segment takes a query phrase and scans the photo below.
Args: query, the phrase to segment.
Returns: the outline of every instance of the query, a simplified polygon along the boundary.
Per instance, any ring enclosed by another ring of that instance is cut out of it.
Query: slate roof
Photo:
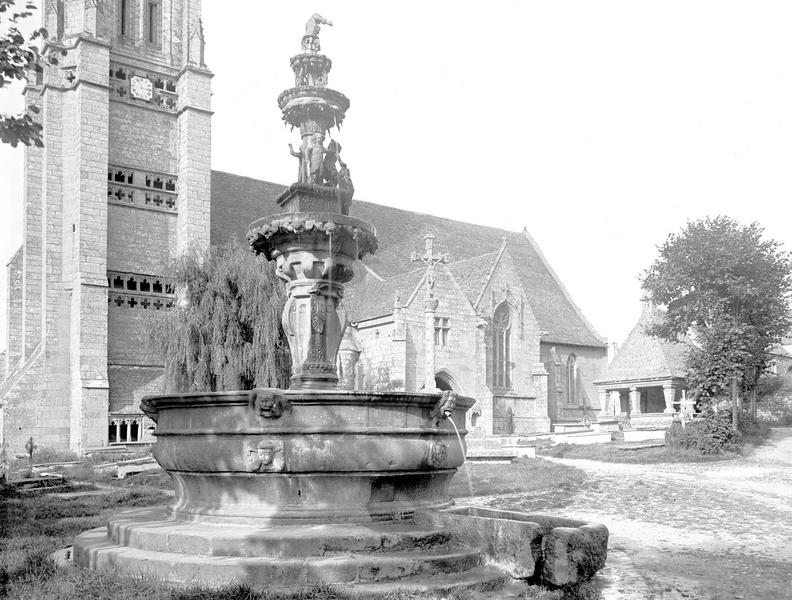
[[[402,302],[406,303],[413,292],[423,278],[426,269],[419,269],[383,280],[379,280],[370,274],[361,281],[347,286],[345,291],[344,302],[350,321],[361,321],[391,314],[393,310],[395,297],[398,291]]]
[[[481,293],[488,281],[500,252],[496,251],[468,259],[455,262],[448,264],[448,268],[454,278],[464,292],[469,301],[474,308]]]
[[[605,373],[595,380],[595,384],[659,379],[673,377],[686,377],[685,363],[688,346],[683,342],[673,342],[646,334],[646,327],[661,316],[660,309],[645,306],[642,315],[616,354]]]
[[[529,303],[542,329],[546,332],[543,341],[555,343],[602,347],[606,344],[575,305],[537,247],[528,235],[355,200],[352,205],[351,214],[376,226],[380,249],[374,256],[366,257],[365,263],[385,280],[414,271],[416,265],[409,260],[412,251],[423,252],[424,235],[429,232],[435,234],[435,250],[448,252],[453,274],[460,272],[453,264],[468,260],[477,265],[476,273],[463,286],[467,295],[481,280],[483,265],[488,260],[483,257],[499,250],[506,238],[509,253],[514,261]],[[218,171],[212,171],[211,244],[220,244],[232,238],[243,240],[249,224],[256,219],[279,211],[274,199],[286,186]],[[382,286],[383,299],[376,304],[381,308],[393,302],[392,283]],[[350,319],[361,319],[348,308]],[[378,286],[366,278],[373,290]],[[376,294],[365,292],[366,299]],[[347,295],[351,297],[355,293],[350,289]]]

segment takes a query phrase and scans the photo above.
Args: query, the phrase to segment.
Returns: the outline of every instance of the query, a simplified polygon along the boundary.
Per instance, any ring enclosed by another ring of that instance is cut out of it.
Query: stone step
[[[298,558],[357,553],[393,553],[416,550],[423,552],[448,552],[450,535],[439,530],[421,529],[411,521],[350,524],[299,525],[270,528],[241,525],[195,523],[169,519],[165,508],[148,508],[124,512],[112,518],[108,526],[109,540],[116,544],[147,551],[216,556]]]
[[[118,545],[107,538],[107,528],[99,528],[84,533],[77,537],[73,546],[75,563],[95,569],[122,569],[131,573],[143,573],[168,582],[211,587],[240,584],[256,587],[269,586],[272,581],[293,581],[305,586],[316,584],[349,584],[386,582],[409,577],[426,577],[438,574],[461,573],[480,566],[482,559],[479,551],[460,551],[441,554],[427,554],[419,552],[358,554],[291,559],[264,557],[231,557],[192,555],[180,553],[147,551]]]
[[[441,574],[425,577],[406,578],[397,582],[358,584],[351,586],[334,586],[335,589],[356,600],[383,599],[397,597],[399,593],[421,597],[455,597],[459,596],[467,598],[469,594],[474,594],[476,599],[487,600],[520,600],[526,597],[526,583],[520,580],[513,580],[496,567],[490,565],[477,567],[461,573]],[[287,593],[298,590],[282,590]]]

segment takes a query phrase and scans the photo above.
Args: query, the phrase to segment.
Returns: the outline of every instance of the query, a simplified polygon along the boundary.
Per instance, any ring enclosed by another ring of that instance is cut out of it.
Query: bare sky
[[[360,199],[516,231],[528,228],[584,313],[604,337],[621,343],[640,313],[638,277],[656,255],[656,246],[688,219],[723,213],[742,221],[760,221],[770,235],[792,248],[792,38],[792,4],[787,1],[558,1],[492,0],[485,2],[406,0],[402,2],[203,0],[208,62],[214,73],[213,168],[287,184],[295,178],[295,163],[286,146],[299,137],[284,128],[274,99],[294,82],[288,58],[298,52],[305,20],[316,11],[336,24],[321,31],[323,51],[334,60],[329,85],[349,95],[352,104],[339,137]],[[0,258],[6,261],[21,243],[22,151],[0,146],[0,191],[4,215],[0,223]],[[0,90],[0,113],[16,110],[22,102],[12,93]]]

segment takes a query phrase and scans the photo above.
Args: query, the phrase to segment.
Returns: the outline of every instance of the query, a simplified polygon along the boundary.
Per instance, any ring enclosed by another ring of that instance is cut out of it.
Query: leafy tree
[[[671,234],[659,249],[659,256],[643,276],[642,286],[652,301],[668,306],[664,318],[650,329],[650,333],[673,340],[690,333],[694,343],[688,358],[689,382],[695,395],[709,397],[725,392],[732,376],[739,376],[743,390],[751,389],[767,365],[767,350],[787,333],[790,327],[789,300],[792,287],[792,260],[776,241],[763,238],[764,229],[757,223],[744,226],[725,215],[689,222],[678,234]]]
[[[17,80],[25,80],[29,72],[42,72],[42,61],[57,64],[57,59],[53,52],[42,52],[35,43],[37,40],[46,41],[48,34],[45,28],[35,29],[27,38],[19,29],[20,23],[33,14],[36,5],[31,1],[24,2],[26,7],[18,12],[13,12],[17,0],[0,0],[0,55],[0,88],[7,86]],[[16,147],[20,142],[26,145],[43,146],[42,126],[34,120],[30,112],[38,114],[39,108],[31,106],[28,112],[18,115],[0,113],[0,141]]]
[[[179,300],[173,309],[157,314],[150,327],[152,343],[164,359],[169,384],[177,391],[214,391],[287,386],[290,372],[290,361],[287,343],[280,325],[281,314],[286,298],[283,283],[275,277],[272,266],[262,257],[255,256],[237,243],[230,243],[221,247],[214,247],[204,254],[188,254],[174,263],[171,274]]]

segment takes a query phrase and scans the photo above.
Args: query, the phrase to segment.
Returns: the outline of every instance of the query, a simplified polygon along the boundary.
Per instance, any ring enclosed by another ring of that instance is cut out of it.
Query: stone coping
[[[335,390],[277,390],[289,399],[291,405],[315,405],[338,404],[342,406],[369,405],[435,407],[441,394],[421,392],[378,392]],[[240,390],[238,391],[208,392],[194,392],[166,395],[153,395],[142,397],[141,407],[147,414],[163,408],[180,408],[222,405],[247,405],[257,390]],[[475,399],[465,396],[456,396],[456,407],[467,409],[473,406]]]

